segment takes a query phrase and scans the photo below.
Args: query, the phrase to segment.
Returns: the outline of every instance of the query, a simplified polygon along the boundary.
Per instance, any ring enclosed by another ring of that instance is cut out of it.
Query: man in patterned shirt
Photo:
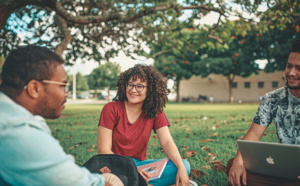
[[[293,44],[291,53],[290,53],[285,70],[286,86],[273,91],[266,94],[261,101],[260,105],[255,116],[252,124],[248,132],[243,138],[244,140],[259,141],[261,137],[273,120],[277,130],[277,135],[280,143],[291,144],[296,144],[300,145],[300,40],[296,40]],[[246,172],[239,149],[234,159],[229,160],[227,167],[228,180],[230,184],[238,186],[243,185],[300,185],[300,174],[298,177],[299,181],[295,181],[281,178],[257,174]]]

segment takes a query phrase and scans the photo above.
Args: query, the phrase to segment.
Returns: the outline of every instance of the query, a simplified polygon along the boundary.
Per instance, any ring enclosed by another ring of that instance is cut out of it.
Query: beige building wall
[[[233,82],[237,86],[234,88],[232,88],[232,93],[234,101],[236,102],[240,100],[243,102],[255,102],[259,101],[260,96],[262,96],[268,92],[284,86],[285,84],[284,71],[277,71],[273,73],[267,73],[260,71],[259,75],[253,75],[247,78],[236,76]],[[180,80],[179,90],[180,100],[199,101],[199,96],[206,96],[208,100],[210,96],[213,96],[214,102],[228,102],[229,98],[229,84],[227,78],[223,76],[219,75],[211,74],[206,78],[202,78],[198,76],[194,76],[188,80]],[[263,87],[258,87],[258,83],[263,84]]]

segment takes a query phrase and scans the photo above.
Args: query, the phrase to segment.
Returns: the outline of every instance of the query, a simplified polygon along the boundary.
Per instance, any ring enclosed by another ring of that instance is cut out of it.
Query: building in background
[[[223,76],[219,75],[211,74],[206,78],[202,78],[198,76],[194,76],[187,80],[181,80],[179,87],[180,96],[180,100],[184,102],[208,102],[211,95],[214,102],[229,102],[229,84],[227,78]],[[236,76],[232,85],[232,93],[234,102],[259,102],[262,97],[268,92],[284,86],[285,86],[285,80],[284,71],[277,71],[273,73],[265,73],[264,71],[260,71],[258,75],[253,75],[247,78]]]

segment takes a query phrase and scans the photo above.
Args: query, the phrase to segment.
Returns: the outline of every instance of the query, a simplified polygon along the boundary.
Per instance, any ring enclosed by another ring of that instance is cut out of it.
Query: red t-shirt
[[[132,124],[128,120],[124,102],[116,101],[106,104],[103,108],[100,118],[98,127],[100,125],[106,128],[113,130],[112,137],[112,151],[116,154],[133,157],[139,160],[145,160],[148,143],[151,134],[152,128],[155,132],[159,128],[170,125],[164,113],[159,113],[157,117],[151,119],[145,118],[145,114],[142,112],[136,122]]]

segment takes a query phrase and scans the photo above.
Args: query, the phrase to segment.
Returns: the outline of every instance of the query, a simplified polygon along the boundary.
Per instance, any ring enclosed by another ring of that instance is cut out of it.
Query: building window
[[[232,84],[232,88],[237,88],[237,82],[233,82]]]
[[[272,84],[272,88],[278,88],[278,82],[277,81],[273,81]]]
[[[250,82],[245,82],[244,85],[245,88],[250,88],[251,86]]]
[[[264,82],[258,82],[258,88],[264,88]]]

